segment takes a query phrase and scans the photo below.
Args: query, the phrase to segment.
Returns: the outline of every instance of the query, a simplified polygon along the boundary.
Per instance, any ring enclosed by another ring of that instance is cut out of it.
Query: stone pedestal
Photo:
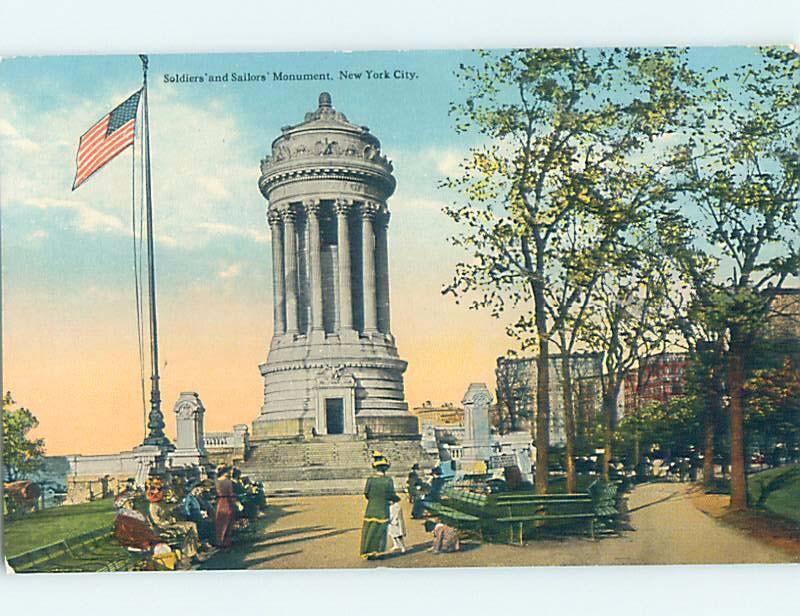
[[[197,392],[182,392],[176,402],[174,409],[176,416],[176,428],[177,434],[175,450],[169,454],[169,467],[176,468],[194,466],[199,466],[205,462],[206,454],[204,447],[204,416],[205,410]]]
[[[155,445],[141,445],[133,449],[133,453],[137,468],[135,478],[135,484],[138,489],[144,487],[148,477],[151,473],[161,473],[165,472],[168,452]]]
[[[472,383],[466,392],[462,403],[464,407],[464,437],[462,449],[462,462],[467,463],[489,460],[491,454],[491,449],[489,415],[489,408],[493,398],[485,383]]]

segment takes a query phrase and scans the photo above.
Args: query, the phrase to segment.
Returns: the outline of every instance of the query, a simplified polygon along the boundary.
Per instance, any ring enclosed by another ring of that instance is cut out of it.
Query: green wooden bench
[[[584,530],[595,539],[597,525],[601,524],[605,528],[612,528],[618,515],[617,500],[618,485],[595,482],[586,493],[540,495],[530,491],[487,494],[474,488],[451,487],[444,490],[440,502],[428,504],[430,514],[457,528],[464,530],[477,530],[483,538],[492,541],[523,544],[526,537],[535,536],[547,531],[566,533]]]

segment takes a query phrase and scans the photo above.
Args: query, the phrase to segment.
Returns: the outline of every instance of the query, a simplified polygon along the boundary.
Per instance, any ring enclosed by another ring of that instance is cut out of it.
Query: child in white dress
[[[388,536],[392,541],[392,551],[400,550],[402,554],[406,552],[406,548],[404,539],[406,534],[406,528],[400,502],[393,502],[390,506],[389,524],[387,530]]]

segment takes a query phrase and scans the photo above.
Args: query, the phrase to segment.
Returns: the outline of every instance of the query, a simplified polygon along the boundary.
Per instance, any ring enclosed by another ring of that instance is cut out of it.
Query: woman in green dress
[[[390,465],[387,459],[381,453],[376,451],[373,455],[373,467],[377,473],[367,480],[364,494],[368,501],[363,520],[360,553],[362,558],[373,559],[386,554],[387,533],[389,522],[389,509],[391,503],[401,501],[395,491],[392,478],[385,476]]]

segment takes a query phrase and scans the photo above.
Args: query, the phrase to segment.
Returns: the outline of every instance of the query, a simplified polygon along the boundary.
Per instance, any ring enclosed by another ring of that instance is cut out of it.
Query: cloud
[[[41,240],[46,239],[50,234],[46,231],[41,229],[37,229],[28,235],[27,238],[32,241]]]
[[[218,277],[222,279],[231,279],[235,278],[239,276],[242,270],[242,263],[234,263],[223,269],[218,272]]]
[[[154,220],[156,241],[163,246],[185,250],[201,249],[218,237],[242,237],[261,244],[268,242],[263,199],[254,187],[258,172],[258,160],[250,160],[241,139],[236,114],[221,101],[203,101],[202,105],[183,100],[173,92],[155,92],[150,97]],[[7,207],[60,208],[73,214],[46,220],[44,230],[56,238],[65,227],[89,234],[131,235],[131,203],[132,148],[121,154],[76,191],[71,193],[76,146],[80,135],[105,111],[127,96],[126,91],[93,98],[87,97],[80,103],[65,103],[54,109],[41,110],[37,104],[10,92],[0,90],[0,160],[2,164],[4,203]],[[142,193],[141,175],[137,173],[136,192],[137,210]]]
[[[258,243],[267,243],[269,239],[268,232],[249,228],[242,228],[226,223],[199,223],[196,227],[197,229],[207,233],[210,236],[229,236],[242,237],[253,240]]]

